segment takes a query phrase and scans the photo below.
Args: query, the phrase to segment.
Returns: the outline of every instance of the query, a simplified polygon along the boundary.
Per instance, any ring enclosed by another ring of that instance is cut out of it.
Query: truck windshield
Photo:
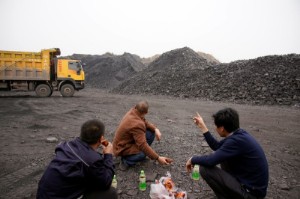
[[[78,62],[74,62],[70,61],[68,67],[70,70],[74,70],[77,71],[82,69],[82,67],[81,62],[76,61]]]

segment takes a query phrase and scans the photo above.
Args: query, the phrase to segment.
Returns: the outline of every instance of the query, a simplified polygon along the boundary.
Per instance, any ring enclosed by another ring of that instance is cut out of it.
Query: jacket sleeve
[[[136,144],[138,146],[139,150],[143,152],[150,158],[155,160],[158,159],[159,155],[149,146],[146,140],[145,131],[145,129],[141,126],[137,126],[131,131]]]
[[[90,164],[89,171],[89,178],[91,179],[92,183],[89,183],[94,186],[95,186],[95,188],[102,190],[106,190],[110,188],[113,176],[115,174],[114,169],[114,165],[113,161],[112,154],[104,154],[104,158],[98,160],[91,165]]]
[[[214,138],[210,132],[208,132],[204,134],[205,139],[208,144],[212,150],[216,151],[223,143],[222,141],[220,142]]]
[[[146,120],[145,119],[145,124],[147,129],[150,129],[153,133],[155,130],[156,126],[152,123]]]
[[[228,159],[232,158],[240,154],[241,152],[239,145],[236,140],[232,139],[230,139],[226,140],[214,153],[208,155],[200,156],[193,156],[191,161],[193,165],[194,164],[198,164],[204,166],[210,166],[208,167],[214,166],[223,162]]]

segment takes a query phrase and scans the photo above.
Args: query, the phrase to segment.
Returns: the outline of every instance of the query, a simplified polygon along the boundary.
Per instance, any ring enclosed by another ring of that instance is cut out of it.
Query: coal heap
[[[163,54],[157,59],[152,62],[148,67],[146,72],[145,73],[152,71],[156,71],[175,70],[185,70],[200,69],[204,69],[214,64],[208,62],[208,60],[202,57],[197,53],[191,49],[187,47],[177,49],[167,52]]]
[[[78,59],[85,63],[84,69],[86,77],[86,82],[87,86],[103,89],[110,89],[117,86],[125,80],[138,72],[142,71],[146,66],[142,62],[140,57],[129,53],[125,53],[122,55],[116,55],[108,53],[101,55],[85,55],[75,54],[67,58]]]
[[[187,81],[182,79],[184,73],[192,73],[195,71],[204,71],[204,69],[214,66],[210,62],[191,49],[187,47],[177,49],[167,52],[163,54],[149,65],[146,69],[132,77],[116,88],[111,91],[115,93],[128,94],[138,94],[145,93],[163,95],[172,95],[177,97],[185,94],[186,85],[188,80]],[[179,81],[181,83],[178,85]]]
[[[112,90],[113,93],[130,94],[144,94],[165,95],[186,98],[199,98],[208,100],[241,103],[265,105],[300,105],[300,54],[279,55],[260,57],[256,59],[235,61],[228,64],[213,64],[205,59],[200,57],[197,53],[188,48],[181,48],[163,54],[157,59],[146,69],[138,73]]]

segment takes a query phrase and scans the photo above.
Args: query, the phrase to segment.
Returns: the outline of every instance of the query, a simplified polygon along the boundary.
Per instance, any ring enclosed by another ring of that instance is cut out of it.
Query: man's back
[[[153,133],[155,130],[155,126],[151,123],[145,120],[140,114],[136,108],[131,108],[125,115],[121,121],[117,129],[116,130],[114,139],[113,143],[113,147],[114,155],[119,156],[123,156],[137,154],[143,151],[146,155],[152,159],[158,159],[158,154],[147,144],[146,137],[146,129],[150,129]]]
[[[204,161],[214,164],[222,163],[225,167],[224,169],[231,174],[236,177],[241,184],[245,185],[246,188],[253,190],[253,192],[258,192],[258,195],[265,195],[268,184],[268,164],[264,153],[262,148],[257,142],[250,134],[243,130],[239,129],[231,135],[220,142],[218,148],[214,154],[208,159]],[[209,144],[211,139],[210,134],[206,134],[205,137]],[[219,162],[223,159],[226,161]]]
[[[102,168],[96,168],[94,163],[102,164],[103,160],[100,155],[100,154],[93,150],[90,146],[78,138],[69,142],[63,142],[58,145],[56,149],[56,155],[49,165],[41,179],[39,183],[39,186],[37,194],[37,198],[77,198],[83,194],[87,189],[92,187],[97,180],[94,180],[90,177],[93,170],[90,168],[94,168],[94,170],[98,170],[101,172]],[[107,177],[104,175],[100,177],[104,179],[106,185],[103,186],[102,189],[107,189],[110,184],[113,174],[108,172]],[[108,165],[111,165],[111,170],[113,169],[113,165],[112,160],[108,162]],[[107,171],[103,169],[103,174]],[[101,174],[97,174],[99,178]],[[100,187],[102,185],[97,182]]]
[[[237,157],[232,159],[229,163],[231,169],[230,172],[231,173],[238,178],[237,179],[249,189],[251,189],[255,192],[263,192],[258,195],[264,195],[266,191],[268,184],[268,165],[267,160],[262,148],[252,136],[245,131],[240,129],[232,136],[233,142],[237,143],[238,149],[240,153]]]

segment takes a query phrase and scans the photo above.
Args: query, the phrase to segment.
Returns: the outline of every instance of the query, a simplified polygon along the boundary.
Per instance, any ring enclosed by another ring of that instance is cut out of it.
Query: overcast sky
[[[70,55],[74,53],[87,54],[102,54],[109,52],[116,54],[122,54],[126,52],[139,55],[141,57],[148,57],[186,46],[198,51],[211,54],[221,62],[229,62],[242,59],[249,59],[267,55],[296,53],[300,55],[300,0],[105,0],[0,0],[0,50],[40,51],[41,49],[57,47],[61,49],[63,55]]]

